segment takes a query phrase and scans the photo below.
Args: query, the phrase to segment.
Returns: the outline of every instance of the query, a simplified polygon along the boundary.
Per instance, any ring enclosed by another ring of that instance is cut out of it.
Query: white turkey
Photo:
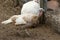
[[[40,8],[40,6],[37,2],[37,0],[32,0],[34,1],[30,1],[24,4],[21,11],[21,15],[15,15],[10,18],[7,20],[2,22],[2,24],[9,24],[7,23],[15,22],[16,25],[21,24],[27,24],[27,20],[29,22],[31,22],[32,19],[35,15],[37,19],[38,18],[40,14],[41,17],[42,13],[39,12],[45,11],[42,9],[44,8]],[[24,18],[23,19],[23,17],[24,17]],[[34,22],[35,22],[35,21],[34,20]]]
[[[21,13],[20,15],[15,15],[8,19],[8,20],[1,22],[3,24],[7,24],[13,22],[16,24],[14,25],[20,25],[18,24],[22,25],[20,24],[26,24],[28,26],[32,25],[33,23],[37,23],[36,22],[40,16],[41,16],[43,11],[44,11],[42,7],[41,9],[40,6],[37,2],[39,0],[32,0],[34,1],[30,1],[24,4],[22,8]],[[25,30],[28,35],[29,36],[31,35],[27,32],[26,28]],[[24,25],[24,27],[25,27],[25,26]]]

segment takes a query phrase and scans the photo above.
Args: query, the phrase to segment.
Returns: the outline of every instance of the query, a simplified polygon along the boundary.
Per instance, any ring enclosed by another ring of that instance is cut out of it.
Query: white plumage
[[[30,23],[37,20],[38,18],[38,16],[33,14],[23,14],[19,15],[15,15],[10,18],[7,20],[2,22],[2,24],[7,24],[13,22],[16,24],[14,25],[25,24]]]
[[[35,22],[38,18],[41,10],[42,12],[43,10],[44,9],[39,7],[41,6],[36,2],[35,1],[35,0],[31,1],[30,1],[24,4],[21,11],[21,15],[15,15],[10,18],[7,20],[2,22],[2,24],[7,24],[13,22],[15,22],[15,25],[22,24],[27,24],[28,22]],[[32,20],[33,20],[34,21],[32,21]]]
[[[34,1],[30,1],[30,2],[25,3],[22,8],[21,13],[22,14],[28,13],[32,13],[38,15],[40,10],[40,5]]]

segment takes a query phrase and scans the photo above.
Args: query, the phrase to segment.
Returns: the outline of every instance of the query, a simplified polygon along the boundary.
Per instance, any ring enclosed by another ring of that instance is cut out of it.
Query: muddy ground
[[[0,40],[60,40],[60,36],[57,32],[56,34],[51,27],[46,25],[39,25],[35,28],[29,28],[28,31],[30,34],[30,36],[28,36],[25,32],[25,31],[20,29],[20,26],[15,26],[14,24],[2,25],[1,22],[9,18],[13,15],[18,14],[20,14],[20,8],[21,10],[20,6],[14,7],[13,2],[11,0],[6,2],[5,0],[1,0],[0,3]]]

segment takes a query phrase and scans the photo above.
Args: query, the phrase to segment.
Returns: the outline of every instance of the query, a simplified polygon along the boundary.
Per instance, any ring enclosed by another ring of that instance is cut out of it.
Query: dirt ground
[[[60,40],[60,35],[54,32],[52,28],[46,25],[40,25],[35,28],[29,28],[28,31],[30,34],[30,36],[28,36],[25,32],[25,31],[20,29],[20,26],[15,26],[14,24],[2,25],[1,22],[7,19],[13,15],[17,14],[21,14],[19,13],[21,8],[18,6],[14,8],[13,3],[10,2],[12,1],[5,2],[3,3],[4,0],[1,0],[0,3],[0,40]]]
[[[4,25],[2,26],[1,24],[0,29],[0,40],[60,40],[60,35],[54,32],[51,28],[52,27],[50,27],[46,25],[40,25],[35,28],[32,28],[28,29],[28,31],[30,34],[30,36],[27,35],[24,30],[20,30],[20,27],[19,29],[20,26],[11,26],[14,24],[10,24],[8,25]],[[9,27],[9,25],[10,25],[10,26]]]

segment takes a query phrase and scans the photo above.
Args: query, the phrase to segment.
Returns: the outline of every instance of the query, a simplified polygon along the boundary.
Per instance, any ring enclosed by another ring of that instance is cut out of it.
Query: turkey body
[[[22,8],[21,10],[21,14],[19,15],[15,15],[10,18],[7,20],[2,22],[2,24],[6,24],[10,23],[14,21],[15,23],[15,25],[21,24],[34,23],[36,22],[37,19],[38,21],[39,13],[41,16],[40,11],[41,9],[43,12],[43,8],[40,8],[40,6],[37,2],[33,1],[28,1],[30,2],[25,3]]]

